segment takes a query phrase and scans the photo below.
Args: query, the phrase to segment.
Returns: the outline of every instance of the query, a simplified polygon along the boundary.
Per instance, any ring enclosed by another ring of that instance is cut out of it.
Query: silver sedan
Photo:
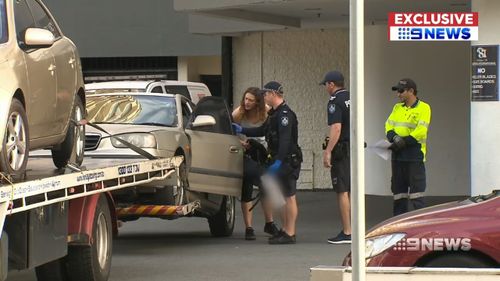
[[[165,181],[114,193],[114,197],[119,206],[142,205],[179,205],[195,201],[201,201],[201,206],[194,214],[208,218],[211,233],[216,236],[231,236],[234,225],[235,205],[234,196],[240,196],[243,165],[243,153],[241,145],[232,130],[229,111],[224,101],[216,97],[206,97],[195,106],[187,99],[180,95],[173,95],[142,93],[110,93],[87,95],[87,109],[89,122],[98,125],[103,131],[91,127],[87,127],[85,156],[96,158],[137,158],[142,156],[132,149],[129,144],[156,157],[169,157],[175,155],[183,155],[186,159],[181,171],[181,185],[177,185],[177,177]],[[136,215],[120,218],[124,220],[134,220],[142,215]]]

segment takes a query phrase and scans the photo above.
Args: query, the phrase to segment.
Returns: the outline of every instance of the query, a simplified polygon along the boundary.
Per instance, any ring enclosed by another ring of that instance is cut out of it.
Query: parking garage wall
[[[220,55],[221,42],[219,36],[208,36],[189,34],[188,18],[187,14],[175,12],[173,8],[173,0],[149,0],[144,2],[129,0],[114,1],[108,0],[65,1],[57,0],[41,0],[47,5],[59,24],[64,34],[73,40],[77,46],[82,57],[142,57],[203,56]]]
[[[285,98],[292,109],[296,112],[299,122],[299,143],[304,151],[303,171],[300,178],[301,188],[326,188],[331,187],[329,172],[323,168],[321,155],[321,145],[327,133],[326,124],[326,102],[328,95],[322,86],[317,85],[326,71],[332,68],[336,68],[346,73],[348,72],[348,35],[347,28],[321,31],[296,31],[253,33],[247,36],[235,37],[233,42],[234,58],[234,98],[235,104],[240,101],[244,90],[250,86],[259,86],[271,80],[279,81],[284,86]]]
[[[370,144],[384,138],[384,122],[398,99],[390,90],[391,85],[406,76],[414,78],[419,85],[419,96],[431,105],[433,113],[428,142],[427,180],[428,184],[428,195],[469,195],[470,188],[469,148],[470,144],[469,103],[469,57],[470,45],[466,42],[438,42],[392,43],[387,41],[386,26],[366,26],[365,73],[365,127],[366,140]],[[334,69],[340,69],[348,79],[349,65],[348,28],[288,31],[260,32],[234,38],[234,102],[238,104],[245,89],[250,86],[260,86],[270,80],[276,80],[284,84],[285,98],[299,118],[299,143],[305,151],[305,159],[300,181],[300,188],[327,189],[331,187],[329,171],[323,168],[321,144],[327,133],[326,122],[326,104],[328,96],[324,88],[318,85],[325,72]],[[390,164],[367,150],[366,157],[366,190],[368,194],[390,195]]]

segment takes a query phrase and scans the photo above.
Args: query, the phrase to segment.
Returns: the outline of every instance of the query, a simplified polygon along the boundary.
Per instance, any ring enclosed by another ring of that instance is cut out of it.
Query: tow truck
[[[35,269],[38,281],[107,281],[110,272],[112,249],[112,237],[118,233],[118,225],[114,202],[110,192],[159,180],[177,177],[177,184],[181,184],[179,178],[179,168],[184,159],[180,156],[153,160],[124,160],[104,161],[85,159],[82,168],[68,166],[65,170],[47,171],[51,165],[50,160],[39,158],[29,159],[26,180],[14,183],[10,181],[6,175],[0,173],[0,227],[1,231],[0,242],[0,280],[5,280],[9,270]],[[185,205],[168,207],[180,216],[191,214],[196,208],[196,201]]]

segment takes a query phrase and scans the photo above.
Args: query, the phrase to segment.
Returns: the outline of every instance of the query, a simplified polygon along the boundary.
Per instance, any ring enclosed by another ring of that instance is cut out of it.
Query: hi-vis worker
[[[407,212],[409,207],[410,202],[414,209],[419,209],[425,206],[423,198],[426,187],[426,176],[424,163],[426,159],[426,143],[429,125],[431,118],[431,109],[429,105],[417,98],[417,87],[415,82],[410,79],[406,78],[400,80],[391,90],[396,91],[401,103],[397,103],[394,107],[392,112],[385,123],[385,130],[387,139],[393,144],[388,148],[392,150],[392,169],[391,190],[394,196],[393,214],[398,215]]]

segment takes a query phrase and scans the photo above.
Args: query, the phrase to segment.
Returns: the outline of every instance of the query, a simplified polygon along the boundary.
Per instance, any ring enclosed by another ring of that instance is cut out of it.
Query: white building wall
[[[469,53],[470,47],[468,43],[451,42],[447,43],[396,43],[387,41],[386,26],[367,26],[365,42],[366,73],[365,78],[366,99],[365,103],[366,141],[372,143],[384,137],[384,123],[398,97],[389,90],[391,86],[401,78],[408,76],[413,78],[419,85],[419,96],[431,105],[433,113],[428,143],[428,156],[427,169],[428,195],[465,195],[470,193],[469,150]],[[318,85],[325,72],[334,69],[338,69],[348,76],[348,29],[340,29],[288,31],[254,33],[234,38],[234,98],[235,104],[239,103],[244,90],[250,86],[260,86],[270,80],[277,80],[284,85],[286,99],[299,118],[299,143],[306,152],[305,171],[301,174],[302,188],[313,187],[317,189],[331,188],[329,171],[323,168],[321,144],[327,132],[326,117],[326,104],[328,95],[323,87]],[[368,151],[366,157],[366,189],[369,194],[390,195],[390,163],[382,160]],[[314,163],[314,172],[308,171]]]
[[[328,96],[324,88],[317,84],[322,80],[324,73],[332,68],[336,68],[348,74],[348,33],[347,28],[321,31],[296,31],[253,33],[247,36],[234,38],[233,44],[234,54],[234,104],[238,104],[245,89],[250,86],[259,86],[271,80],[279,81],[284,86],[285,99],[298,116],[299,124],[299,143],[304,151],[305,160],[303,168],[309,170],[303,172],[300,179],[302,188],[312,187],[317,188],[327,188],[331,187],[329,172],[323,168],[321,145],[327,132],[326,121],[326,103]],[[314,163],[314,177],[310,171]],[[314,160],[311,158],[314,152]]]
[[[470,81],[470,44],[466,42],[391,42],[387,40],[387,30],[385,26],[367,26],[365,32],[365,89],[366,93],[365,102],[365,131],[367,142],[372,143],[384,137],[384,123],[398,99],[390,89],[400,78],[411,77],[417,84],[419,97],[431,106],[432,114],[427,143],[427,195],[470,195],[470,123],[469,97]],[[366,153],[366,192],[374,195],[383,190],[390,195],[390,163],[370,153]]]
[[[500,148],[498,145],[500,134],[500,102],[471,102],[471,164],[471,191],[473,195],[485,194],[489,193],[494,189],[500,189]],[[472,0],[472,11],[479,12],[479,40],[473,43],[473,45],[500,45],[500,34],[497,29],[500,24],[500,19],[498,16],[500,9],[500,1],[480,0]]]

